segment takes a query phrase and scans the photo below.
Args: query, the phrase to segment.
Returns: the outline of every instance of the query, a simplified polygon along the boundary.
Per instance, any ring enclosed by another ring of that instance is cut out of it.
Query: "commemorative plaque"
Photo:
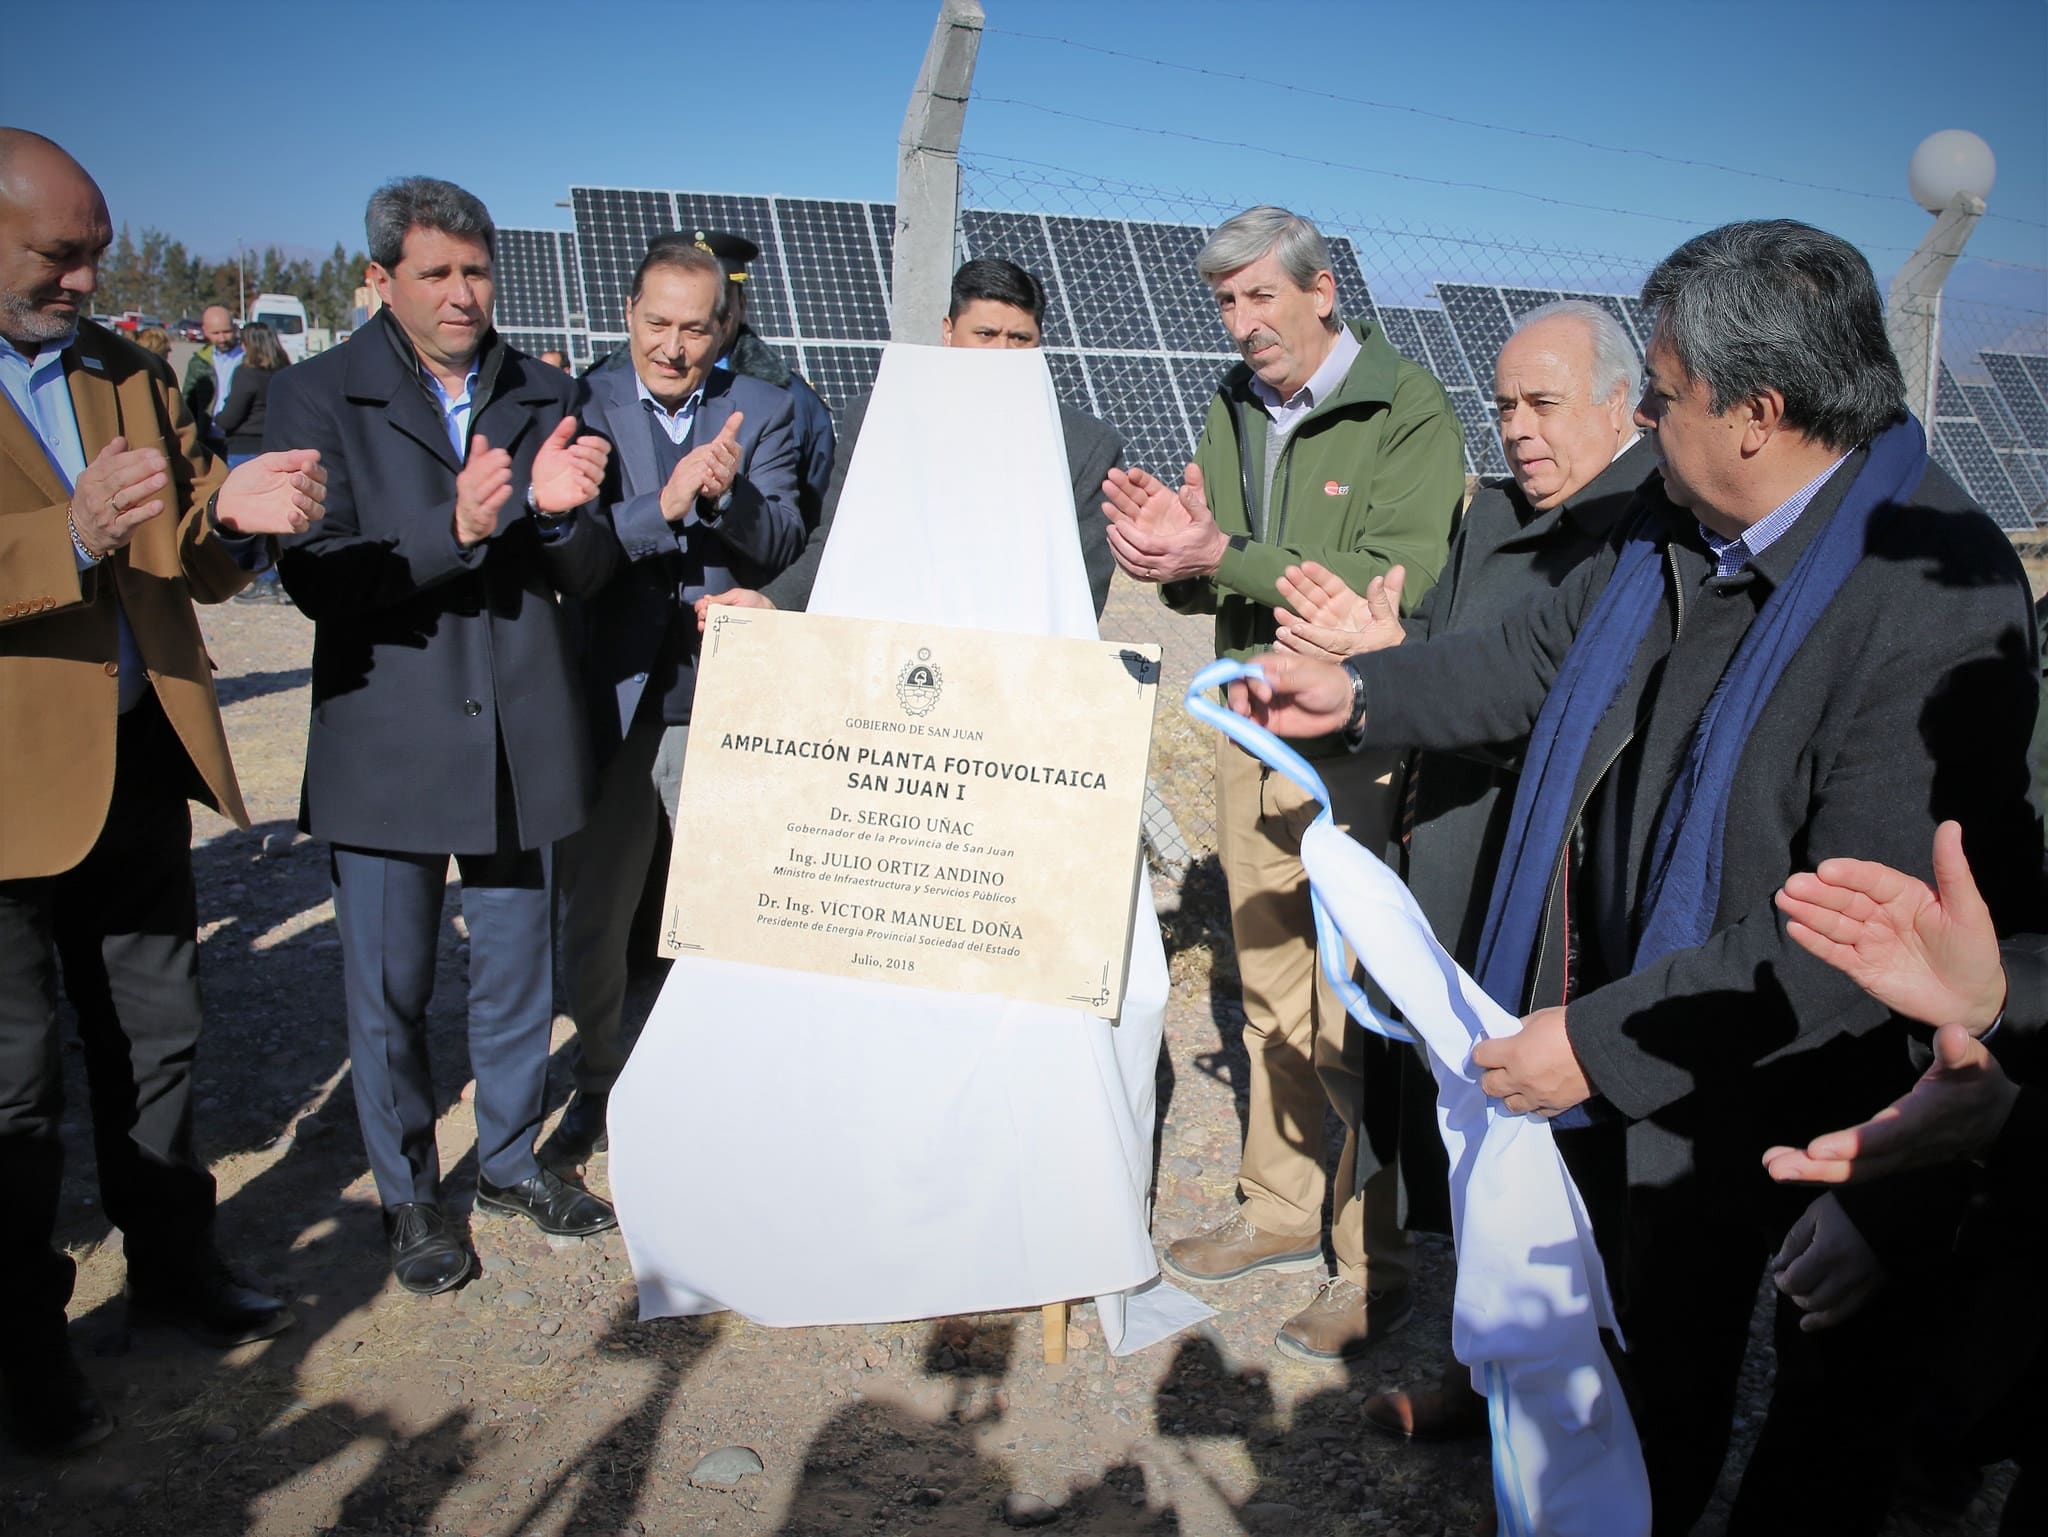
[[[663,950],[937,989],[994,994],[1114,1016],[1121,998],[1138,864],[1143,793],[1159,669],[1158,647],[716,607],[704,635],[662,927]]]

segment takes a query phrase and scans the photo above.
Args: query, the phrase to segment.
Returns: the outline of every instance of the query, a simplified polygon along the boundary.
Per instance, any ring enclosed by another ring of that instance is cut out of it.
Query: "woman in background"
[[[267,394],[272,377],[290,362],[270,325],[254,321],[242,328],[243,358],[233,377],[227,398],[213,416],[214,427],[226,440],[228,465],[231,469],[262,452]]]

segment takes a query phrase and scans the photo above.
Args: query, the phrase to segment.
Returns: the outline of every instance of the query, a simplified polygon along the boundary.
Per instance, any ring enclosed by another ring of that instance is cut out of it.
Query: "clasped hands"
[[[77,479],[69,506],[72,530],[89,555],[97,559],[129,544],[142,526],[164,512],[171,480],[168,459],[159,448],[130,449],[124,436],[109,440]],[[214,502],[214,519],[230,535],[282,535],[302,532],[322,516],[327,477],[317,451],[304,449],[261,454],[230,471]]]
[[[1108,543],[1119,567],[1135,580],[1160,584],[1214,575],[1229,543],[1208,509],[1201,469],[1191,462],[1185,468],[1183,484],[1177,492],[1142,468],[1110,470],[1103,486]]]
[[[611,448],[608,442],[595,434],[576,435],[577,419],[564,416],[536,453],[530,475],[534,504],[543,516],[559,517],[596,498]],[[492,447],[480,432],[472,439],[470,452],[457,478],[454,526],[456,539],[463,548],[471,548],[498,532],[501,512],[512,493],[512,457],[507,450]]]

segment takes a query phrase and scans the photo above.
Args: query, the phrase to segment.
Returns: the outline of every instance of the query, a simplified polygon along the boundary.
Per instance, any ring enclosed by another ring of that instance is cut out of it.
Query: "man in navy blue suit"
[[[584,678],[600,779],[589,825],[558,847],[565,993],[577,1030],[576,1093],[545,1152],[549,1159],[574,1162],[605,1145],[605,1103],[631,1047],[621,1023],[629,934],[663,816],[672,831],[698,661],[694,602],[706,593],[760,585],[790,563],[803,544],[795,412],[789,391],[714,366],[731,322],[734,286],[709,246],[681,235],[657,238],[635,274],[626,311],[629,348],[581,381],[577,409],[587,428],[613,445],[600,500],[626,558],[600,594],[580,606]]]
[[[354,1092],[398,1281],[415,1293],[446,1291],[470,1273],[470,1254],[442,1213],[426,1027],[448,862],[458,861],[470,938],[468,1023],[477,1135],[478,1209],[527,1217],[548,1234],[583,1235],[614,1225],[609,1205],[538,1166],[532,1143],[542,1116],[553,1008],[547,850],[584,821],[593,781],[570,633],[556,593],[597,590],[619,560],[617,542],[593,505],[609,450],[570,419],[571,380],[506,345],[491,326],[495,229],[482,202],[452,183],[416,176],[380,188],[367,207],[371,275],[384,307],[345,344],[280,374],[269,399],[266,447],[317,448],[330,476],[326,520],[288,541],[278,564],[285,590],[314,623],[312,702],[300,826],[328,843],[345,978]]]

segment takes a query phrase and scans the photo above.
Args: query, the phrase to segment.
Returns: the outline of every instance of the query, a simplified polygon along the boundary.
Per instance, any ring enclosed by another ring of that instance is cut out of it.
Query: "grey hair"
[[[1333,272],[1328,244],[1312,222],[1285,209],[1264,204],[1238,214],[1217,227],[1197,255],[1196,264],[1199,277],[1210,283],[1273,252],[1290,280],[1300,289],[1312,288],[1319,273]],[[1335,306],[1328,322],[1333,328],[1338,322]]]
[[[401,260],[405,236],[413,228],[424,228],[455,237],[479,239],[495,260],[495,227],[483,202],[452,182],[416,175],[387,182],[373,193],[366,208],[365,225],[370,259],[389,271]]]
[[[1539,322],[1555,318],[1570,318],[1584,323],[1593,345],[1592,397],[1599,402],[1611,401],[1618,391],[1631,401],[1641,394],[1643,371],[1632,340],[1617,319],[1600,304],[1587,300],[1565,299],[1545,304],[1520,316],[1512,334],[1516,335]]]
[[[1651,273],[1641,298],[1689,378],[1705,382],[1715,414],[1768,388],[1783,395],[1785,425],[1831,449],[1848,451],[1904,418],[1904,384],[1884,323],[1883,305],[1867,259],[1841,238],[1794,220],[1769,220],[1727,224],[1685,242]]]

